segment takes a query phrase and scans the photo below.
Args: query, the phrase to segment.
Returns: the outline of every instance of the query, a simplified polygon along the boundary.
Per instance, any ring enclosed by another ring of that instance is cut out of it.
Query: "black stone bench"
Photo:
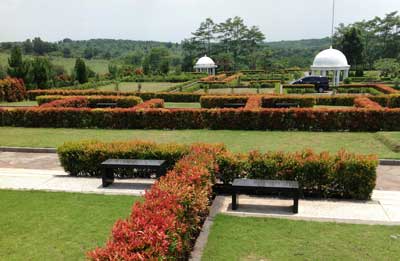
[[[244,103],[227,103],[223,105],[223,108],[238,108],[245,107],[246,104]]]
[[[257,191],[257,194],[268,194],[274,192],[284,193],[288,194],[293,197],[294,202],[293,209],[293,213],[298,213],[298,204],[300,191],[298,181],[267,180],[247,179],[235,179],[232,185],[232,210],[236,210],[238,206],[238,194],[255,194]]]
[[[299,107],[299,103],[288,103],[282,102],[284,103],[277,103],[273,106],[276,108],[286,108]]]
[[[98,103],[97,102],[96,107],[101,108],[113,108],[117,107],[117,103]]]
[[[154,160],[132,159],[109,159],[101,163],[103,169],[102,184],[104,188],[114,183],[114,171],[112,170],[119,169],[132,169],[140,171],[140,170],[149,171],[155,173],[157,179],[158,178],[165,174],[166,170],[166,160]]]

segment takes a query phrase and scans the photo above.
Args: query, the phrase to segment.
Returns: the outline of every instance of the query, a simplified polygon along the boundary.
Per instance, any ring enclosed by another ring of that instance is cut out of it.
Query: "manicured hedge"
[[[242,96],[232,96],[234,95],[228,96],[229,95],[225,96],[202,96],[200,99],[200,103],[202,108],[223,108],[225,104],[234,103],[246,103],[249,97],[241,95]]]
[[[131,109],[105,109],[67,108],[20,108],[16,109],[0,109],[0,126],[35,127],[74,128],[138,129],[226,129],[249,130],[292,130],[315,131],[400,131],[400,109],[388,109],[370,110],[353,108],[349,109],[309,109],[305,108],[287,109],[264,109],[256,110],[234,109],[148,109],[135,111]]]
[[[113,227],[111,236],[106,245],[89,252],[87,256],[91,260],[187,260],[202,224],[209,212],[209,202],[211,198],[214,173],[217,167],[215,162],[216,155],[220,153],[220,148],[207,145],[197,145],[190,148],[190,153],[183,157],[167,175],[154,184],[150,190],[146,192],[143,202],[136,202],[129,217],[124,220],[118,220]]]
[[[341,88],[347,88],[351,89],[358,88],[373,88],[380,92],[384,93],[385,94],[393,94],[398,93],[398,91],[389,86],[382,84],[346,84],[338,86]]]
[[[73,176],[92,176],[101,177],[102,173],[100,163],[110,158],[125,158],[156,159],[162,159],[166,160],[169,169],[180,159],[189,152],[189,146],[174,144],[158,144],[151,142],[140,141],[122,142],[116,142],[108,143],[92,140],[94,141],[70,142],[66,143],[58,148],[57,150],[61,164],[65,170]],[[118,175],[127,176],[134,176],[134,173],[130,172],[123,172]]]
[[[370,109],[380,109],[382,108],[379,103],[377,103],[373,101],[366,97],[359,97],[354,100],[355,107]]]
[[[36,100],[37,95],[38,96],[52,95],[59,96],[138,96],[144,100],[157,99],[162,99],[166,102],[199,102],[202,94],[192,93],[179,93],[157,92],[125,92],[107,91],[85,90],[87,91],[77,90],[34,90],[32,91],[28,91],[28,100]]]
[[[264,96],[262,100],[262,107],[265,108],[275,108],[277,103],[298,103],[300,107],[304,108],[309,107],[313,107],[316,103],[316,98],[311,96],[299,96],[292,95],[288,96]]]
[[[124,108],[128,108],[133,107],[141,103],[142,103],[142,99],[138,97],[134,96],[64,96],[57,95],[53,96],[37,96],[36,99],[39,105],[42,105],[53,101],[65,99],[78,98],[83,99],[83,98],[87,99],[88,105],[88,107],[92,108],[96,108],[98,103],[115,103],[118,105],[115,107]],[[62,106],[65,107],[69,107],[67,106]],[[73,107],[75,106],[70,106]]]
[[[164,100],[160,99],[152,99],[138,105],[133,108],[135,110],[143,109],[158,108],[164,108]]]
[[[262,101],[262,97],[260,96],[256,96],[252,95],[254,96],[250,96],[246,104],[245,109],[250,110],[257,110],[261,109]]]
[[[358,155],[341,151],[333,155],[326,152],[318,153],[308,150],[306,151],[290,153],[276,152],[270,152],[263,154],[257,151],[244,155],[235,155],[228,153],[219,155],[217,160],[219,167],[218,177],[225,183],[232,182],[234,178],[272,179],[275,180],[297,180],[304,192],[318,195],[326,197],[340,197],[356,199],[369,199],[375,186],[376,178],[376,170],[378,163],[377,157],[372,155],[368,156]]]
[[[0,78],[0,101],[13,102],[21,101],[25,99],[26,97],[26,89],[23,81],[19,79],[7,77],[8,78],[6,78],[2,80]]]
[[[63,96],[63,98],[51,101],[51,102],[46,103],[42,103],[41,106],[43,108],[59,108],[64,107],[81,108],[85,108],[89,107],[89,99],[83,96],[81,97],[67,97]],[[45,96],[48,97],[50,96]]]

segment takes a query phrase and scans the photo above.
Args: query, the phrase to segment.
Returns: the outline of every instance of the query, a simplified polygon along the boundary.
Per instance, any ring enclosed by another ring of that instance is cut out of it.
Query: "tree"
[[[390,76],[394,78],[398,76],[399,76],[400,70],[400,63],[396,61],[396,59],[387,58],[385,59],[381,59],[375,62],[374,67],[378,70],[382,72],[380,73],[384,76]]]
[[[211,18],[207,18],[204,22],[201,23],[199,28],[194,32],[192,33],[194,41],[197,41],[201,46],[201,47],[204,51],[204,53],[211,54],[211,43],[213,39],[214,41],[214,35],[216,28],[215,24]]]
[[[47,88],[49,86],[48,83],[50,81],[51,77],[51,65],[48,59],[44,57],[36,57],[33,62],[32,65],[32,71],[31,71],[33,80],[32,78],[33,83],[35,83],[39,89]]]
[[[160,72],[163,74],[168,74],[169,70],[169,60],[167,59],[163,59],[160,65]]]
[[[38,55],[43,55],[52,51],[54,51],[57,49],[56,46],[51,43],[46,42],[42,41],[40,37],[35,37],[32,42],[33,48],[33,52]]]
[[[358,65],[362,65],[363,61],[364,44],[363,43],[361,34],[361,30],[355,26],[352,26],[345,31],[341,40],[338,47],[346,56],[350,65],[357,69]]]
[[[28,64],[23,61],[21,49],[19,46],[14,46],[11,51],[11,55],[9,59],[8,60],[9,67],[7,71],[8,75],[15,78],[24,79],[26,78],[29,68]]]
[[[23,42],[22,46],[23,46],[24,53],[27,54],[31,54],[33,51],[33,45],[30,39],[27,39],[27,40]]]
[[[63,57],[66,58],[71,58],[72,55],[71,50],[70,48],[66,47],[64,47],[63,52]]]
[[[87,68],[85,62],[81,58],[77,58],[76,61],[74,69],[75,73],[75,77],[78,82],[82,84],[88,82],[88,73]]]
[[[0,65],[0,79],[2,79],[6,78],[7,74],[6,71],[3,66]]]

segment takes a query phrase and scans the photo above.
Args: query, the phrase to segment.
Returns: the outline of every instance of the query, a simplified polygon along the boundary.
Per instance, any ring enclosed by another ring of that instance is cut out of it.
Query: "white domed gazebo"
[[[316,75],[327,76],[327,73],[333,72],[333,85],[338,86],[341,79],[344,79],[348,77],[350,66],[345,55],[341,51],[331,48],[325,50],[319,53],[315,58],[312,66],[311,67],[312,75]]]
[[[196,71],[197,72],[206,73],[210,75],[215,75],[215,70],[217,67],[217,66],[211,58],[206,55],[198,59],[198,60],[195,65],[194,68]]]

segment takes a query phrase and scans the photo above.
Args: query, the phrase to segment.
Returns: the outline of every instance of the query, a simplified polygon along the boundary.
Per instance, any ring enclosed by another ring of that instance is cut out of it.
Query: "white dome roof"
[[[349,68],[348,62],[346,56],[340,51],[331,47],[331,48],[320,52],[315,58],[313,63],[312,68],[318,68],[345,69]]]
[[[218,67],[214,64],[216,63],[209,57],[205,56],[201,57],[196,63],[194,67],[197,68],[213,68]]]

